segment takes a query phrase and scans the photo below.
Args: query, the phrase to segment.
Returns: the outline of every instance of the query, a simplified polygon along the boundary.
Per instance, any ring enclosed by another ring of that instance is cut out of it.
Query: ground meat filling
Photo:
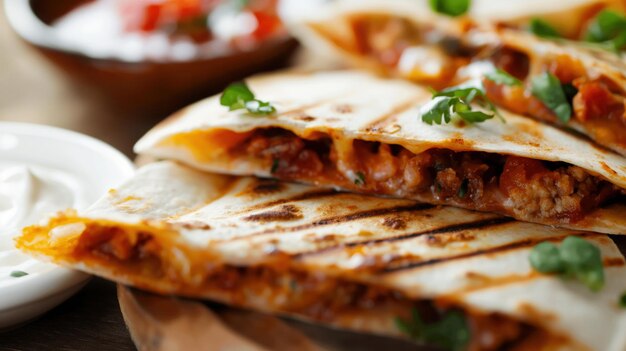
[[[373,194],[412,198],[417,200],[457,205],[473,209],[497,212],[531,221],[540,219],[557,223],[568,223],[578,221],[587,213],[620,194],[620,190],[608,182],[590,174],[578,167],[556,162],[547,162],[512,156],[479,152],[456,152],[444,149],[432,149],[419,154],[414,154],[402,146],[355,140],[348,151],[340,152],[328,136],[319,135],[315,140],[305,140],[288,131],[277,128],[258,129],[241,144],[229,150],[234,158],[249,158],[252,162],[264,164],[276,178],[326,185],[336,185],[346,189]]]
[[[370,312],[377,309],[390,318],[410,319],[413,310],[419,311],[420,317],[427,323],[437,322],[444,313],[451,311],[451,307],[438,307],[433,300],[413,300],[399,292],[385,288],[343,280],[321,274],[313,274],[288,268],[284,265],[240,267],[229,265],[210,265],[204,260],[193,260],[191,254],[186,255],[190,265],[184,269],[179,268],[179,262],[168,256],[167,250],[159,245],[150,232],[130,233],[118,228],[89,223],[74,251],[74,256],[86,262],[103,261],[110,267],[112,265],[131,277],[138,275],[162,282],[173,282],[179,289],[193,296],[209,291],[218,292],[218,296],[225,296],[231,304],[246,307],[252,295],[256,302],[265,301],[265,306],[278,312],[299,314],[320,322],[331,322],[345,312],[357,316],[360,311]],[[523,344],[534,336],[547,333],[541,329],[496,313],[490,314],[464,313],[471,335],[467,349],[490,351]],[[542,342],[556,336],[549,335],[544,337]],[[531,350],[535,348],[522,348]]]

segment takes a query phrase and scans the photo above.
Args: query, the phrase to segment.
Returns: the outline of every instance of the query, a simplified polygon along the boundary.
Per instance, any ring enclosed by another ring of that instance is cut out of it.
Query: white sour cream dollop
[[[40,222],[58,211],[73,208],[83,208],[86,203],[86,191],[85,186],[78,177],[62,170],[50,168],[43,165],[0,162],[0,251],[13,249],[13,238],[18,235],[23,227]]]

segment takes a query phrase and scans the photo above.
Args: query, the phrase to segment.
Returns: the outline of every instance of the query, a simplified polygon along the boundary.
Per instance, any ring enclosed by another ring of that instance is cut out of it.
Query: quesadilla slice
[[[83,213],[68,212],[51,219],[47,225],[28,227],[16,241],[19,248],[52,261],[150,291],[206,299],[322,323],[340,328],[395,337],[408,337],[449,350],[598,350],[617,351],[625,348],[626,311],[619,307],[619,297],[626,289],[625,260],[609,237],[518,222],[497,215],[422,204],[411,201],[377,198],[255,178],[238,178],[208,174],[169,162],[146,165],[130,180]],[[574,237],[595,252],[599,271],[585,271],[584,277],[603,284],[594,292],[579,281],[541,273],[531,268],[530,257],[536,244],[562,246]]]
[[[392,1],[341,1],[309,17],[296,31],[313,50],[323,47],[330,47],[345,57],[354,65],[440,89],[475,79],[483,80],[488,98],[497,105],[522,115],[575,130],[586,135],[599,144],[626,156],[626,64],[621,55],[603,48],[612,45],[618,50],[626,49],[626,41],[620,40],[595,44],[555,38],[541,38],[511,24],[499,24],[478,18],[481,10],[459,19],[435,15],[417,1],[396,0]],[[624,29],[621,38],[626,36],[626,18],[616,12],[610,13],[618,18],[606,19],[618,21]],[[548,6],[569,8],[569,2],[544,2]],[[575,16],[561,17],[562,21],[575,20]],[[527,2],[520,1],[517,6],[528,6]],[[517,7],[501,1],[502,6]],[[595,6],[596,11],[590,13],[597,14],[601,6]]]
[[[288,73],[263,76],[247,81],[260,100],[270,101],[276,111],[267,115],[253,115],[245,111],[231,111],[220,104],[220,97],[209,98],[185,109],[156,127],[140,140],[134,149],[139,154],[185,162],[197,168],[220,173],[269,177],[370,194],[412,199],[428,203],[453,205],[475,210],[494,212],[533,222],[618,234],[626,233],[624,190],[626,186],[626,158],[599,148],[589,142],[533,120],[500,109],[504,122],[496,118],[479,123],[426,124],[423,120],[423,108],[433,105],[429,89],[398,80],[383,80],[361,72],[329,72],[312,74]]]

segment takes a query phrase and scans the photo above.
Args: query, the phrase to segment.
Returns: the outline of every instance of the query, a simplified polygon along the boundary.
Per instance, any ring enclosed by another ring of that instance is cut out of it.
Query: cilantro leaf
[[[359,171],[355,174],[356,176],[354,180],[354,184],[357,185],[361,186],[365,184],[365,175],[363,172]]]
[[[439,13],[453,17],[460,16],[468,12],[471,5],[471,0],[429,0],[429,4],[432,10]]]
[[[626,17],[617,12],[609,10],[602,10],[595,18],[588,27],[584,37],[587,42],[603,44],[604,47],[614,51],[620,51],[626,49]]]
[[[572,107],[568,101],[562,85],[558,78],[549,72],[546,72],[541,75],[534,77],[531,82],[531,90],[532,94],[544,103],[549,109],[553,111],[560,121],[566,123],[570,120],[572,113]]]
[[[545,38],[560,38],[561,36],[555,28],[547,22],[543,20],[537,18],[533,18],[530,22],[529,30],[534,34],[540,37]]]
[[[468,123],[480,123],[497,116],[504,121],[497,111],[494,105],[487,99],[486,94],[482,85],[477,86],[474,82],[445,89],[439,92],[435,92],[431,101],[422,107],[421,114],[422,121],[430,125],[435,124],[440,125],[444,123],[449,123],[455,119],[464,121]],[[471,104],[475,103],[480,106],[489,110],[492,114],[481,111],[473,111]]]
[[[423,321],[417,309],[412,309],[412,319],[407,321],[399,318],[395,320],[397,328],[403,333],[415,341],[422,343],[439,347],[446,350],[457,351],[464,350],[469,342],[471,337],[470,330],[465,317],[460,311],[450,311],[442,315],[438,321],[431,323],[427,323]]]
[[[280,160],[275,158],[274,160],[273,158],[272,164],[270,169],[270,173],[273,174],[277,172],[279,168],[280,164]]]
[[[591,243],[577,236],[570,236],[564,240],[559,248],[554,243],[545,242],[541,243],[534,247],[530,254],[529,259],[531,266],[536,270],[542,273],[551,274],[558,274],[566,278],[576,279],[584,284],[593,291],[599,291],[604,285],[604,266],[602,260],[600,249]]]
[[[229,107],[229,111],[245,109],[251,114],[256,115],[266,115],[274,113],[277,110],[268,102],[261,101],[256,99],[254,94],[250,89],[245,82],[238,82],[230,85],[225,89],[220,98],[220,104],[223,106]]]
[[[11,277],[18,278],[28,275],[28,273],[23,271],[12,271],[10,274]]]
[[[625,292],[620,296],[619,303],[620,307],[625,308],[626,308],[626,292]]]
[[[498,84],[503,84],[509,86],[520,86],[523,84],[520,80],[501,69],[498,69],[493,72],[488,73],[484,76],[488,79]]]

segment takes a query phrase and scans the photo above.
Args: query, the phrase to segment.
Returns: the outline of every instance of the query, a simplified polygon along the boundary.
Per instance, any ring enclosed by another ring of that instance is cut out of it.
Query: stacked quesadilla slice
[[[160,162],[143,167],[132,180],[114,190],[84,213],[68,212],[51,220],[47,225],[26,228],[17,243],[24,251],[119,282],[156,292],[209,299],[352,330],[411,339],[450,350],[495,350],[504,348],[518,350],[622,350],[625,346],[626,313],[619,305],[620,294],[626,290],[626,262],[612,241],[606,236],[519,222],[497,215],[422,204],[407,200],[381,199],[265,179],[228,177],[206,173],[170,162]],[[582,283],[536,272],[528,261],[532,248],[541,242],[565,246],[564,239],[578,237],[600,249],[605,285],[599,292],[593,292]]]
[[[613,51],[626,49],[623,43],[618,40],[596,43],[588,43],[561,38],[559,33],[542,34],[550,38],[542,38],[525,31],[525,27],[510,18],[517,7],[521,13],[532,12],[527,2],[503,2],[495,6],[488,1],[481,6],[480,1],[467,16],[455,19],[434,14],[423,2],[403,0],[385,1],[376,0],[354,1],[335,2],[324,11],[316,12],[302,20],[296,31],[315,51],[322,47],[331,47],[354,65],[440,89],[473,80],[482,80],[488,98],[498,105],[516,113],[575,130],[586,135],[601,145],[626,155],[626,65],[620,54]],[[551,23],[561,24],[557,28],[566,28],[570,38],[602,37],[601,29],[616,21],[626,28],[623,3],[614,1],[588,1],[552,2],[542,1],[549,10]],[[504,12],[501,23],[497,22],[497,8]],[[597,24],[597,16],[605,16],[603,23]],[[528,21],[527,16],[521,15],[520,20]],[[482,12],[487,12],[482,20]]]
[[[253,175],[307,183],[328,188],[337,188],[368,194],[413,199],[427,203],[451,205],[474,210],[494,212],[527,221],[616,234],[626,233],[624,194],[626,187],[626,159],[580,138],[555,128],[501,109],[501,119],[493,118],[482,123],[460,122],[440,125],[426,123],[420,115],[435,102],[427,88],[397,80],[384,80],[362,72],[343,71],[318,73],[287,73],[264,76],[247,80],[250,87],[260,99],[272,102],[277,112],[267,115],[252,115],[245,110],[229,111],[217,96],[188,107],[156,127],[137,143],[136,153],[163,159],[174,159],[208,171],[240,175]]]

